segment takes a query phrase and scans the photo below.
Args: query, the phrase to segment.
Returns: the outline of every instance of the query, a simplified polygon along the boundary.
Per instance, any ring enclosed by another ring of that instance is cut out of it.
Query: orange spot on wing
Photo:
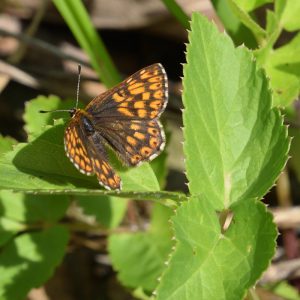
[[[136,154],[136,156],[135,154],[132,158],[131,156],[131,162],[132,164],[136,164],[142,159],[141,155]]]
[[[157,136],[159,132],[158,131],[156,128],[150,128],[152,127],[148,128],[147,132],[148,130],[148,134],[149,133],[154,136]]]
[[[109,186],[113,188],[116,188],[117,186],[115,180],[113,178],[109,178],[108,181]]]
[[[141,118],[143,118],[147,116],[147,111],[144,109],[140,109],[136,112],[138,112],[138,116]]]
[[[127,145],[126,147],[126,151],[129,153],[132,153],[133,151],[132,147],[131,147]]]
[[[150,103],[150,107],[154,109],[159,109],[161,106],[162,102],[159,100],[155,100],[157,101],[153,101]]]
[[[114,93],[112,96],[113,100],[117,102],[120,102],[124,100],[125,98],[117,93]]]
[[[141,76],[141,79],[146,79],[153,76],[152,75],[152,74],[148,72],[145,71],[142,75],[142,73],[139,74],[141,74],[140,78]]]
[[[152,152],[151,148],[147,147],[142,147],[140,151],[140,152],[144,157],[148,157]]]
[[[145,103],[142,101],[136,101],[138,102],[134,102],[134,108],[141,109],[141,108],[145,108]]]
[[[85,156],[83,152],[83,148],[79,148],[78,152],[79,152],[80,155],[84,157]]]
[[[139,125],[134,123],[133,122],[130,126],[131,129],[136,130],[138,130],[142,127]]]
[[[145,139],[145,135],[139,132],[135,132],[134,135],[134,137],[138,138],[137,139],[141,140]]]
[[[160,88],[161,88],[161,83],[154,83],[150,85],[149,88],[151,90],[156,90]]]
[[[158,113],[159,112],[155,110],[151,112],[150,115],[151,120],[152,119],[156,117],[157,117]]]
[[[160,99],[162,98],[162,92],[163,91],[159,90],[155,92],[154,92],[153,96],[155,97],[153,98]]]
[[[86,171],[89,172],[93,171],[92,170],[91,166],[89,165],[86,166]]]
[[[109,172],[106,166],[104,164],[102,165],[102,169],[104,173],[104,174],[108,175]]]
[[[149,78],[148,81],[152,83],[157,82],[158,82],[162,81],[162,77],[161,76],[157,76],[155,77]]]
[[[115,174],[114,177],[113,177],[118,186],[120,185],[120,181],[121,181],[119,176]]]
[[[121,107],[117,109],[120,113],[126,116],[131,117],[135,115],[130,111],[130,110],[126,108]]]
[[[100,165],[99,160],[95,160],[95,165],[96,163],[97,168],[100,168]]]
[[[149,100],[150,96],[150,92],[144,92],[142,95],[142,100],[147,101],[145,100]]]
[[[126,137],[128,143],[131,145],[135,146],[137,143],[136,139],[132,138],[134,137],[128,136],[127,135],[127,139]]]
[[[85,170],[86,165],[85,164],[84,160],[82,158],[80,161],[80,165],[81,169]]]
[[[133,83],[128,86],[128,90],[132,91],[133,90],[141,87],[145,84],[142,82],[136,82],[138,83]]]
[[[128,107],[128,102],[124,102],[122,103],[121,103],[119,107]]]
[[[75,162],[79,165],[80,164],[80,160],[79,156],[75,156]]]
[[[74,157],[75,153],[75,149],[73,148],[71,148],[70,153],[71,157]],[[69,146],[71,146],[70,143]]]
[[[139,94],[141,94],[145,92],[145,89],[142,85],[141,87],[131,90],[130,89],[130,93],[134,95]]]
[[[155,137],[151,137],[149,143],[152,149],[153,148],[157,148],[158,144],[158,139]]]
[[[105,184],[107,184],[107,179],[105,175],[104,174],[100,174],[99,178],[100,178],[101,181]]]

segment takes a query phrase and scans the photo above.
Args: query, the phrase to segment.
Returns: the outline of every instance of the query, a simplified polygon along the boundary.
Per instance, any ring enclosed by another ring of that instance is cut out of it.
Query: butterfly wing
[[[108,189],[121,189],[121,181],[119,177],[108,162],[106,150],[103,145],[104,142],[102,137],[96,132],[92,135],[88,135],[85,133],[80,120],[80,111],[70,121],[65,131],[64,141],[66,154],[70,160],[81,173],[88,175],[96,174],[99,182],[103,186]]]
[[[131,166],[139,165],[142,161],[150,161],[159,155],[164,148],[165,144],[165,136],[161,124],[156,120],[151,120],[147,121],[143,120],[127,120],[119,121],[117,120],[109,123],[109,127],[101,128],[101,134],[107,143],[118,155],[125,164]]]
[[[167,104],[168,98],[168,84],[166,72],[161,64],[154,64],[137,72],[125,80],[115,87],[100,95],[93,99],[86,107],[86,111],[92,115],[96,123],[108,122],[112,120],[149,120],[159,118],[161,114],[164,110]]]
[[[165,145],[165,136],[162,127],[157,119],[158,119],[166,107],[168,99],[168,86],[166,73],[161,64],[154,64],[143,69],[137,72],[112,89],[92,100],[86,108],[87,113],[91,115],[95,128],[101,135],[109,146],[114,149],[123,161],[128,165],[137,165],[144,161],[149,161],[156,157],[163,149]]]

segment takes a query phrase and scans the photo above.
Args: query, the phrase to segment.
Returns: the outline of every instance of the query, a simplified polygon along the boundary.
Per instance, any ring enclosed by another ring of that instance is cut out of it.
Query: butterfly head
[[[77,110],[77,108],[73,108],[69,110],[68,111],[71,117],[73,117],[75,114]]]

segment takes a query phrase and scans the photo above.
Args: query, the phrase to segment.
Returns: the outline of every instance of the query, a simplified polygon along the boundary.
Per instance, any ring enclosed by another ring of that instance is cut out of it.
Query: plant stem
[[[190,29],[189,18],[182,8],[177,4],[175,0],[162,0],[162,1],[165,5],[169,11],[181,24],[184,28],[189,29]]]

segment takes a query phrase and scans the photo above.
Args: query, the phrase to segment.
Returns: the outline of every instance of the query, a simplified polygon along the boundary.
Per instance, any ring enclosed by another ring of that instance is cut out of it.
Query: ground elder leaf
[[[42,96],[38,96],[38,97],[27,102],[25,106],[25,110],[23,118],[24,118],[25,124],[24,128],[28,135],[28,140],[30,141],[44,132],[47,125],[53,125],[54,120],[60,118],[65,117],[69,118],[69,114],[65,112],[41,113],[39,113],[39,110],[50,110],[65,109],[69,109],[73,108],[75,104],[75,100],[62,101],[59,97],[52,95],[48,97]]]
[[[245,47],[235,48],[229,37],[218,32],[216,26],[196,12],[192,17],[191,31],[187,48],[187,63],[184,67],[183,92],[184,111],[183,115],[184,127],[184,151],[186,158],[186,168],[189,181],[189,188],[192,195],[205,195],[213,204],[216,209],[220,210],[228,208],[234,203],[243,198],[260,198],[270,189],[286,162],[289,145],[286,127],[282,125],[283,121],[278,109],[271,109],[271,95],[266,77],[262,70],[258,70],[251,54]]]
[[[227,231],[222,233],[217,215],[211,203],[204,198],[193,197],[178,208],[176,214],[172,219],[177,242],[175,250],[162,277],[157,290],[157,300],[182,300],[221,299],[235,300],[242,299],[247,289],[256,282],[268,265],[275,251],[275,240],[277,236],[276,227],[272,220],[272,215],[266,209],[264,204],[253,199],[236,203],[232,208],[233,218]]]
[[[42,232],[25,233],[16,237],[3,247],[0,256],[0,298],[4,300],[15,300],[24,299],[30,289],[41,286],[52,274],[55,268],[62,260],[68,240],[68,230],[60,226],[54,226]],[[51,246],[49,249],[49,240],[51,242]]]
[[[3,137],[0,133],[0,156],[1,156],[5,153],[13,149],[13,146],[17,144],[17,141],[12,138],[7,136],[5,137]]]
[[[86,215],[94,216],[97,221],[102,225],[107,228],[114,228],[118,226],[122,220],[125,214],[127,207],[127,200],[116,197],[102,196],[103,197],[87,196],[77,196],[76,199],[77,202],[83,210]]]
[[[300,33],[298,33],[289,43],[272,51],[268,57],[264,66],[269,77],[271,86],[274,91],[275,97],[274,105],[281,106],[286,106],[292,103],[292,101],[296,100],[300,93],[300,58],[299,54],[300,48]]]
[[[164,267],[164,263],[171,248],[172,244],[170,227],[168,221],[172,212],[171,210],[158,204],[156,204],[153,211],[151,224],[148,232],[126,233],[114,234],[109,237],[109,251],[113,266],[118,272],[118,278],[124,285],[133,288],[140,287],[147,291],[152,291],[157,284],[157,279],[161,273]]]

